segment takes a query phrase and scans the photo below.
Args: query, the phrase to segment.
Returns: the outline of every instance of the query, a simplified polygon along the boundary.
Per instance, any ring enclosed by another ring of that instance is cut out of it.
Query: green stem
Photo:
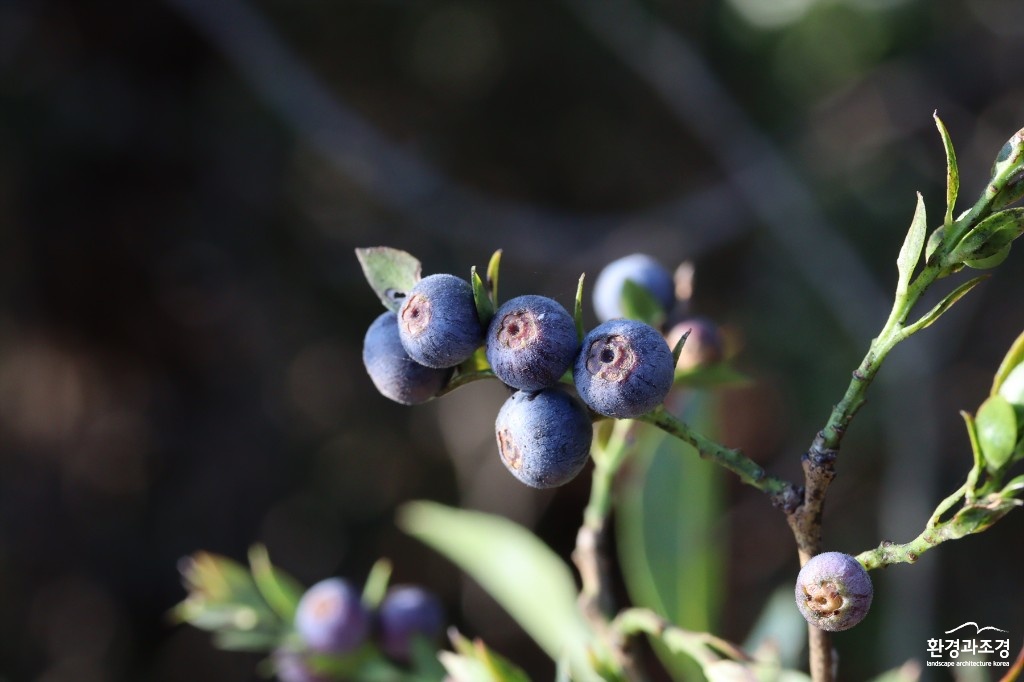
[[[572,556],[581,578],[579,605],[584,616],[598,633],[609,633],[610,622],[615,613],[611,569],[606,549],[607,523],[612,510],[614,480],[618,471],[630,450],[629,433],[634,423],[630,420],[614,420],[611,425],[611,432],[606,441],[595,440],[591,452],[594,463],[590,494]],[[631,680],[643,680],[644,676],[634,660],[633,653],[625,642],[610,640],[618,638],[608,637],[611,647],[609,663],[620,670]]]
[[[988,529],[1011,510],[1022,505],[1022,501],[1013,496],[1015,491],[1008,489],[998,492],[989,494],[972,503],[968,502],[950,519],[936,523],[932,523],[939,515],[938,510],[924,530],[914,539],[904,544],[882,543],[879,547],[861,553],[856,558],[868,570],[899,563],[915,563],[924,552],[946,541],[959,539]],[[950,497],[939,506],[945,506]],[[962,489],[953,495],[962,493]]]
[[[592,450],[592,458],[595,464],[589,501],[584,511],[584,523],[597,528],[602,527],[610,513],[612,502],[611,490],[614,478],[629,451],[628,436],[632,426],[632,420],[614,420],[608,442],[600,446],[596,443]]]
[[[742,453],[739,449],[728,448],[696,431],[687,424],[667,411],[662,405],[637,419],[653,425],[694,447],[702,458],[709,459],[736,474],[742,482],[752,486],[768,494],[776,505],[785,508],[793,506],[799,502],[799,495],[792,483],[768,475],[765,469]]]
[[[925,529],[933,529],[939,525],[944,515],[958,502],[963,499],[966,493],[972,489],[969,483],[965,483],[956,491],[940,502],[934,511],[927,524]]]
[[[452,392],[457,389],[470,383],[477,381],[497,378],[492,370],[488,369],[477,370],[463,372],[461,370],[455,373],[446,385],[434,398],[440,397]]]
[[[592,447],[592,458],[595,464],[592,476],[590,497],[583,515],[583,523],[578,531],[576,545],[572,557],[581,577],[580,605],[583,612],[596,628],[600,629],[614,613],[611,578],[608,559],[605,554],[606,525],[612,509],[612,490],[615,476],[629,450],[628,434],[633,422],[626,420],[615,420],[606,443],[596,439]]]

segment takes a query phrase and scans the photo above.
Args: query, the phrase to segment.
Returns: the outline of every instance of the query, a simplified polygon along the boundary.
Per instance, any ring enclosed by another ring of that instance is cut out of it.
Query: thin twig
[[[663,408],[659,407],[637,419],[651,424],[693,446],[701,457],[711,460],[736,474],[742,482],[752,486],[768,494],[774,505],[786,510],[793,510],[800,502],[800,492],[792,483],[769,475],[762,466],[750,459],[738,449],[728,448],[696,431]]]

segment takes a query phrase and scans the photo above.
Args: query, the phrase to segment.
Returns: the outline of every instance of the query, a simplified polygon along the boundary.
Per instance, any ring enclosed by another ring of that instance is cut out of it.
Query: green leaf
[[[1024,170],[1018,170],[1008,179],[993,199],[991,203],[992,210],[999,210],[1014,203],[1024,196]]]
[[[682,628],[703,631],[712,630],[721,603],[724,543],[723,528],[718,521],[721,511],[721,479],[718,469],[694,455],[691,447],[655,428],[637,432],[638,441],[617,491],[615,520],[619,559],[627,589],[633,603],[651,610]],[[708,394],[696,393],[689,404],[688,420],[706,432],[711,431],[712,400]],[[653,640],[659,655],[676,678],[689,679],[695,674],[690,658],[667,652],[660,642]]]
[[[946,259],[947,264],[964,263],[972,267],[980,267],[978,263],[984,263],[989,259],[996,256],[1024,232],[1024,208],[1013,208],[997,212],[985,219],[963,237]]]
[[[999,394],[989,397],[980,407],[975,418],[979,444],[987,467],[993,472],[999,470],[1009,459],[1013,453],[1017,440],[1017,418],[1012,405]]]
[[[583,320],[582,306],[583,292],[585,273],[581,273],[576,292],[574,306],[574,319],[579,343],[582,342],[585,335],[585,328]]]
[[[660,328],[664,323],[666,316],[666,312],[651,292],[644,287],[631,280],[627,279],[623,284],[620,301],[623,316],[630,319],[642,321],[656,328]]]
[[[175,609],[175,613],[178,617],[195,625],[205,612],[210,612],[209,621],[216,621],[221,618],[233,619],[237,616],[246,622],[250,620],[246,615],[249,611],[262,614],[268,611],[268,606],[256,585],[253,577],[246,567],[230,558],[206,552],[198,552],[182,560],[179,567],[189,597]]]
[[[917,202],[912,222],[897,258],[897,266],[899,274],[896,293],[899,298],[905,296],[915,268],[920,259],[921,252],[924,245],[927,229],[927,222],[926,211],[922,194],[917,192]]]
[[[958,195],[960,182],[958,167],[954,147],[946,127],[935,111],[933,118],[942,140],[945,151],[947,163],[947,182],[946,201],[947,207],[944,221],[944,225],[950,225],[953,221],[954,206]]]
[[[445,670],[440,661],[438,644],[431,638],[420,635],[413,635],[410,644],[410,664],[412,676],[411,682],[440,682],[446,678]]]
[[[1014,134],[1003,146],[995,159],[992,170],[992,178],[1004,177],[1015,174],[1024,159],[1024,128]]]
[[[271,564],[266,547],[262,545],[254,545],[249,552],[250,569],[257,588],[268,605],[284,622],[289,624],[293,621],[297,604],[304,591],[303,586],[296,580]]]
[[[529,682],[529,677],[522,670],[506,659],[489,649],[481,640],[477,639],[472,642],[453,629],[450,635],[455,652],[441,652],[439,656],[443,665],[454,682]]]
[[[789,586],[781,586],[774,591],[755,622],[742,648],[757,657],[759,649],[770,647],[780,664],[785,667],[798,667],[801,663],[800,656],[807,638],[807,624],[797,609],[793,608],[793,588]]]
[[[1018,364],[1009,374],[1002,383],[997,394],[1005,399],[1014,409],[1018,424],[1018,440],[1014,460],[1024,455],[1024,364]]]
[[[389,247],[356,248],[355,252],[367,281],[386,308],[397,313],[406,294],[421,279],[421,264],[416,258],[407,252]]]
[[[687,329],[680,337],[675,344],[672,350],[673,360],[673,367],[677,367],[685,344],[691,333],[692,329]]]
[[[471,282],[475,305],[481,325],[486,329],[491,320],[494,315],[495,309],[492,301],[485,285],[478,273],[474,265],[471,269]]]
[[[961,415],[964,420],[972,450],[973,464],[965,483],[965,497],[968,502],[972,501],[976,493],[977,483],[980,477],[985,464],[979,441],[977,428],[973,415],[966,411],[961,411]],[[936,513],[932,518],[937,518],[940,514]]]
[[[962,284],[944,298],[934,307],[914,323],[904,328],[904,337],[909,336],[933,324],[961,298],[976,286],[989,277],[988,275],[980,275]]]
[[[1024,473],[1014,478],[1005,486],[1001,492],[1001,495],[1005,498],[1014,498],[1018,492],[1024,491]]]
[[[498,249],[492,255],[489,261],[486,273],[486,278],[491,297],[491,301],[495,308],[499,307],[498,288],[500,263],[502,254],[502,250]]]
[[[435,503],[422,501],[407,504],[399,510],[398,524],[404,531],[435,549],[457,565],[484,588],[555,661],[565,653],[582,661],[584,645],[592,635],[576,606],[577,588],[569,567],[541,541],[526,529],[504,518],[483,513],[456,509]]]
[[[247,631],[226,630],[215,632],[213,636],[214,647],[228,651],[253,652],[267,652],[273,650],[280,642],[280,635],[276,633],[263,631]]]
[[[246,632],[258,630],[261,625],[261,610],[242,603],[218,604],[187,601],[180,606],[182,619],[198,629],[210,631],[237,631]]]
[[[944,226],[940,226],[933,231],[928,237],[925,248],[925,256],[926,262],[930,262],[932,260],[933,256],[942,244],[946,231]]]
[[[392,573],[392,565],[389,560],[382,558],[376,561],[371,568],[363,587],[361,602],[371,611],[376,609],[384,599]]]
[[[973,269],[982,270],[995,268],[1007,259],[1011,250],[1012,244],[1006,244],[1001,250],[990,256],[984,258],[965,260],[963,264]]]
[[[1001,363],[994,376],[991,394],[1002,393],[1012,404],[1024,404],[1024,375],[1017,371],[1020,366],[1024,364],[1024,332],[1022,332],[1013,343]],[[1002,392],[1002,386],[1009,381],[1011,374],[1015,376],[1014,382],[1007,390],[1011,395]]]

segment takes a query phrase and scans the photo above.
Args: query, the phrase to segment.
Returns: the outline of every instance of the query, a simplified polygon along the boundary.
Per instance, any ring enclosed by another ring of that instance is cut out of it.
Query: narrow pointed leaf
[[[1024,332],[1022,332],[1013,343],[1004,358],[994,376],[991,394],[994,395],[1000,392],[1000,389],[1011,373],[1020,365],[1024,362]]]
[[[529,677],[519,668],[503,657],[497,654],[478,639],[471,641],[453,629],[449,635],[455,652],[440,652],[440,659],[448,673],[455,682],[529,682]]]
[[[261,594],[271,608],[284,622],[289,623],[293,621],[297,604],[304,591],[303,586],[293,578],[271,564],[266,547],[262,545],[256,545],[251,548],[249,553],[250,569],[255,583]]]
[[[953,221],[954,206],[958,195],[960,182],[957,161],[953,145],[947,129],[937,113],[932,114],[936,125],[941,137],[945,151],[947,163],[947,186],[946,199],[947,207],[943,225],[950,225]]]
[[[569,567],[552,550],[526,529],[504,518],[479,512],[456,509],[435,503],[422,501],[407,504],[399,511],[398,524],[404,531],[435,549],[457,565],[485,589],[555,661],[564,654],[582,657],[582,646],[591,634],[576,605],[577,588]]]
[[[377,560],[371,568],[363,588],[361,600],[366,607],[373,610],[379,606],[386,594],[392,571],[392,565],[390,561],[382,558]]]
[[[672,350],[673,358],[673,365],[674,367],[678,365],[681,354],[685,344],[692,330],[689,329],[682,334]]]
[[[398,312],[406,293],[421,279],[421,264],[416,258],[407,252],[389,247],[370,247],[366,248],[357,248],[355,252],[367,281],[387,309]]]
[[[917,196],[917,202],[912,222],[897,258],[897,266],[899,275],[896,294],[899,298],[905,295],[912,277],[914,270],[917,265],[925,242],[927,231],[927,222],[926,211],[922,195],[918,191]]]
[[[949,294],[926,314],[913,324],[906,327],[904,333],[908,336],[921,330],[931,325],[938,319],[961,298],[976,286],[989,277],[989,275],[980,275],[962,284]]]
[[[968,475],[966,483],[967,487],[966,497],[969,502],[974,497],[978,479],[980,476],[984,467],[984,460],[979,441],[978,433],[973,415],[966,411],[961,411],[961,416],[965,422],[972,450],[973,464],[972,468]]]
[[[471,267],[471,282],[474,299],[479,319],[485,330],[494,314],[495,309],[484,283],[479,275],[475,266]]]
[[[1016,477],[1009,482],[1003,489],[1001,493],[1003,497],[1011,498],[1016,496],[1018,492],[1024,491],[1024,474]]]
[[[498,288],[500,263],[502,254],[502,250],[498,248],[492,255],[489,261],[486,273],[486,279],[492,303],[495,308],[499,307]]]
[[[581,343],[585,335],[585,328],[582,313],[582,307],[583,289],[585,277],[585,273],[581,273],[578,283],[574,305],[574,318],[578,339]]]

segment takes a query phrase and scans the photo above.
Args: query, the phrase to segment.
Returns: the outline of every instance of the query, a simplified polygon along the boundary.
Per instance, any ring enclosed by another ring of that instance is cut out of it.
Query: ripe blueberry
[[[721,333],[718,327],[713,321],[700,317],[695,317],[686,319],[675,324],[665,336],[670,349],[674,347],[684,333],[689,332],[676,366],[680,369],[687,370],[705,366],[719,362],[724,358],[724,344]]]
[[[401,343],[411,357],[420,364],[435,368],[453,367],[468,359],[483,342],[483,330],[478,317],[471,285],[466,281],[451,274],[435,274],[421,279],[409,292],[398,313],[399,328]]]
[[[440,600],[432,593],[420,587],[411,585],[401,585],[390,588],[379,607],[377,617],[378,632],[378,643],[382,651],[391,658],[404,662],[408,661],[412,654],[412,643],[415,637],[421,637],[432,643],[438,640],[444,629],[444,614]]]
[[[524,484],[537,488],[548,488],[562,485],[570,481],[583,469],[588,457],[593,434],[590,418],[582,404],[563,389],[556,386],[536,392],[518,391],[508,398],[497,415],[495,430],[500,457],[507,469]]]
[[[571,366],[579,346],[574,320],[558,302],[543,296],[527,295],[511,299],[499,307],[488,329],[486,347],[487,358],[497,377],[511,387],[523,390],[537,390],[553,385]]]
[[[365,368],[378,391],[386,397],[401,404],[410,405],[422,403],[434,396],[445,386],[451,373],[451,369],[427,367],[416,362],[409,357],[400,340],[396,313],[384,312],[371,324],[365,336],[362,355]]]
[[[799,572],[795,588],[796,603],[802,615],[811,624],[825,631],[843,631],[856,625],[867,615],[873,596],[873,586],[866,570],[854,557],[838,552],[826,552],[812,557]]]
[[[619,418],[630,418],[644,414],[663,402],[672,386],[674,378],[674,359],[666,341],[656,329],[642,322],[624,319],[607,321],[590,331],[584,339],[574,367],[574,381],[581,399],[592,409],[602,415]]]
[[[628,279],[646,289],[668,314],[675,302],[675,286],[672,276],[667,269],[650,256],[643,254],[633,254],[613,261],[605,266],[596,279],[593,292],[593,303],[595,312],[599,320],[603,321],[623,317],[621,302],[624,284]]]
[[[312,650],[323,653],[346,653],[360,646],[368,634],[370,623],[370,616],[361,602],[359,593],[345,580],[338,578],[329,578],[315,584],[305,592],[298,603],[295,618],[295,628],[303,642]]]

